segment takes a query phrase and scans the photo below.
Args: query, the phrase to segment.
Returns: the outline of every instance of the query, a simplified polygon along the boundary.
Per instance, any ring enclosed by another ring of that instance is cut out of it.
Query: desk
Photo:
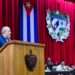
[[[45,75],[75,75],[71,72],[45,72]]]

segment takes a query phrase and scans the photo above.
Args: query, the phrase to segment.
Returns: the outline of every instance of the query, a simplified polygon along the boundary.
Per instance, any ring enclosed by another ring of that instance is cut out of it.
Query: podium
[[[13,41],[11,41],[7,43],[2,47],[0,49],[0,75],[44,75],[45,74],[44,71],[44,46],[46,45],[42,44],[35,43],[23,42],[15,40]],[[32,50],[32,54],[33,54],[37,57],[36,66],[35,66],[33,71],[29,71],[26,66],[25,61],[25,56],[30,53],[29,52],[30,48]]]

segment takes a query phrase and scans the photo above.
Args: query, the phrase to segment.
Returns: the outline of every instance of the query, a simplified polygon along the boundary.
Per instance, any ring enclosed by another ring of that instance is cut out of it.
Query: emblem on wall
[[[37,56],[33,54],[32,55],[32,50],[30,48],[29,53],[30,54],[25,55],[25,62],[26,66],[29,71],[33,71],[36,65],[37,60]]]
[[[47,12],[46,20],[47,24],[48,31],[50,35],[53,39],[56,39],[56,41],[64,42],[63,39],[67,39],[69,35],[70,29],[70,20],[69,15],[64,15],[59,12],[60,11],[56,11],[54,12],[53,10],[53,12],[48,9]]]

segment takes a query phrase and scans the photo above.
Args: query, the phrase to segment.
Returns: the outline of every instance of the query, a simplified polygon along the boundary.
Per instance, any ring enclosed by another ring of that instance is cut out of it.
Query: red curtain
[[[44,43],[45,45],[45,52],[44,50],[45,55],[45,59],[47,59],[47,57],[51,57],[51,59],[53,62],[57,62],[58,63],[62,60],[63,60],[67,63],[65,64],[69,64],[74,63],[75,65],[75,4],[68,2],[67,2],[63,0],[37,0],[37,7],[38,21],[38,37],[39,35],[38,39],[39,43]],[[70,18],[70,24],[71,22],[70,27],[70,33],[68,38],[66,39],[68,40],[64,40],[64,43],[57,42],[51,38],[51,37],[48,32],[48,30],[46,26],[47,26],[46,21],[46,13],[47,9],[49,9],[53,11],[58,10],[56,9],[60,9],[60,12],[64,14],[69,14]],[[59,3],[59,7],[58,5]]]
[[[0,32],[2,28],[2,27],[6,25],[10,27],[12,31],[12,39],[18,39],[18,29],[19,15],[19,0],[0,0]]]
[[[65,0],[63,1],[67,1],[74,2],[75,4],[75,0]]]

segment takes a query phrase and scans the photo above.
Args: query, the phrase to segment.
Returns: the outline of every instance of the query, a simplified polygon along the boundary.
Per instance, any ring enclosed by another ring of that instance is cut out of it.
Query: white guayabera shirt
[[[63,67],[61,64],[57,66],[56,71],[68,71],[67,66],[64,65]]]

